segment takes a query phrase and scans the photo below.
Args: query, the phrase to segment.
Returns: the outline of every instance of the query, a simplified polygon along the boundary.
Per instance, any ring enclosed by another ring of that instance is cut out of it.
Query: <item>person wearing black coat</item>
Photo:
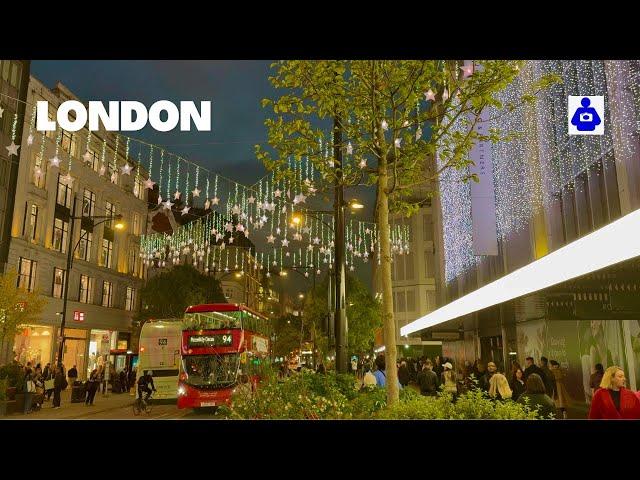
[[[398,379],[400,383],[403,387],[405,387],[409,384],[410,378],[410,373],[406,363],[407,362],[403,360],[398,371]]]
[[[535,365],[533,357],[526,357],[525,362],[527,366],[524,371],[524,378],[525,382],[532,373],[538,374],[543,381],[543,383],[546,377],[544,371]]]
[[[514,374],[510,383],[510,387],[512,390],[512,400],[517,401],[520,396],[526,391],[526,384],[524,380],[524,373],[521,368],[517,368]]]
[[[67,382],[64,375],[63,371],[60,367],[56,367],[56,372],[54,380],[54,391],[53,408],[60,408],[61,399],[60,397],[61,391],[67,387]]]

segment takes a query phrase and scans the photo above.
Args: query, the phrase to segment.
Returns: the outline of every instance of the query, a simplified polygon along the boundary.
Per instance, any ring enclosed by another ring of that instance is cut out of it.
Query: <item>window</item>
[[[62,179],[62,175],[58,174],[57,199],[58,204],[71,209],[72,191],[71,187],[66,184]]]
[[[80,283],[79,302],[84,303],[91,304],[93,301],[93,295],[94,279],[90,277],[85,275],[81,275],[80,279]]]
[[[139,235],[142,233],[141,230],[141,222],[140,215],[134,211],[133,216],[133,234],[135,235]]]
[[[36,232],[37,234],[38,213],[39,209],[38,210],[38,205],[34,204],[31,207],[29,223],[30,225],[30,239],[35,242],[37,241],[37,237]]]
[[[64,284],[66,280],[66,274],[65,270],[55,267],[54,270],[53,280],[52,295],[55,298],[62,298],[64,291]]]
[[[434,236],[433,229],[433,220],[432,215],[426,213],[423,217],[423,241],[433,241]]]
[[[92,242],[92,232],[89,232],[84,229],[81,229],[81,234],[76,254],[76,258],[78,258],[86,261],[90,261],[91,256]]]
[[[396,307],[395,310],[398,313],[402,313],[406,312],[405,292],[403,291],[397,291],[399,292],[395,292],[395,299],[394,306]]]
[[[112,203],[106,200],[105,205],[105,216],[110,217],[114,217],[116,214],[115,204]],[[111,222],[111,220],[109,220],[105,222],[105,226],[110,228],[112,227]]]
[[[135,296],[136,290],[131,287],[127,287],[126,291],[126,295],[125,308],[128,311],[133,311],[135,308]]]
[[[18,288],[24,288],[29,291],[33,291],[35,283],[36,262],[22,257],[21,256],[19,260],[18,277],[18,282],[17,284]]]
[[[134,244],[130,248],[128,254],[128,270],[129,274],[134,276],[138,274],[137,268],[138,252],[138,246]]]
[[[33,152],[32,184],[39,188],[44,188],[46,183],[46,162],[43,162],[41,151],[37,150]]]
[[[95,207],[96,197],[95,193],[89,190],[85,189],[83,196],[83,201],[82,216],[89,217],[93,217],[95,213]]]
[[[406,308],[407,312],[415,312],[416,310],[416,304],[415,291],[413,290],[409,290],[407,291],[406,292]]]
[[[103,237],[102,246],[101,265],[108,268],[112,268],[113,242]]]
[[[113,287],[112,283],[107,281],[103,281],[102,306],[107,307],[112,307],[113,293]]]
[[[69,132],[63,130],[61,138],[61,145],[62,149],[68,153],[73,157],[77,157],[77,140],[76,136]]]
[[[66,254],[68,239],[68,229],[69,223],[59,218],[54,218],[53,243],[53,249]]]
[[[83,160],[87,166],[97,172],[100,168],[100,157],[98,153],[90,149],[86,149],[88,150],[83,154]],[[87,157],[87,153],[89,154]]]
[[[133,192],[136,197],[142,200],[146,199],[145,198],[144,193],[145,193],[145,189],[143,185],[143,181],[141,176],[137,176],[135,177],[134,178],[134,183]]]

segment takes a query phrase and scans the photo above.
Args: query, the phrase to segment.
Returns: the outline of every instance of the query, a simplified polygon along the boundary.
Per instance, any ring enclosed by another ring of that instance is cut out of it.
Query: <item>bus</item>
[[[147,371],[151,370],[156,391],[153,395],[154,399],[177,399],[180,364],[180,347],[182,327],[181,319],[166,319],[148,321],[142,326],[139,343],[139,355],[137,369],[136,382]],[[135,391],[137,395],[137,385]]]
[[[231,395],[239,380],[251,383],[251,389],[255,390],[261,378],[262,367],[269,361],[271,326],[268,318],[253,311],[243,305],[226,304],[204,304],[187,308],[183,321],[181,349],[182,366],[178,387],[178,408],[191,408],[218,407],[222,405],[230,405]]]

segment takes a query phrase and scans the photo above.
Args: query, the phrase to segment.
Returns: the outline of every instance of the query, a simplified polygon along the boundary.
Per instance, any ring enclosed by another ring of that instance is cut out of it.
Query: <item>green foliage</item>
[[[0,380],[6,380],[8,388],[15,387],[17,391],[21,391],[23,387],[24,373],[23,369],[17,362],[12,362],[5,365],[0,366]]]
[[[348,330],[348,343],[349,353],[359,355],[372,350],[375,337],[375,331],[382,326],[381,305],[370,293],[365,285],[355,276],[347,275],[346,281]],[[316,339],[322,338],[325,346],[328,340],[321,327],[326,316],[329,312],[327,302],[328,277],[325,277],[307,297],[305,307],[305,330],[314,329]],[[319,347],[324,356],[326,351]]]
[[[4,378],[0,378],[0,402],[6,401],[7,397],[7,390],[9,386],[8,383],[8,379]]]
[[[137,319],[140,324],[150,318],[182,318],[185,310],[188,306],[204,303],[226,303],[219,281],[201,273],[192,266],[188,265],[177,265],[166,271],[148,279],[141,291],[141,298],[143,307]]]
[[[273,348],[273,352],[275,356],[287,356],[295,349],[299,349],[301,344],[302,318],[299,316],[289,315],[280,316],[273,319],[274,332],[276,335],[276,339]]]

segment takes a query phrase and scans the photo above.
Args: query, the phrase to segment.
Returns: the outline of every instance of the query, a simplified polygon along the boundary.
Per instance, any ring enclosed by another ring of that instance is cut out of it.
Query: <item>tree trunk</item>
[[[385,372],[387,389],[387,404],[391,406],[399,401],[398,376],[396,365],[397,354],[396,347],[396,331],[394,318],[391,276],[391,251],[388,196],[386,189],[388,184],[387,161],[384,157],[379,162],[378,168],[379,174],[377,189],[377,220],[379,231],[378,241],[380,242],[381,268],[383,316],[383,328],[385,348],[385,360],[386,368]]]

